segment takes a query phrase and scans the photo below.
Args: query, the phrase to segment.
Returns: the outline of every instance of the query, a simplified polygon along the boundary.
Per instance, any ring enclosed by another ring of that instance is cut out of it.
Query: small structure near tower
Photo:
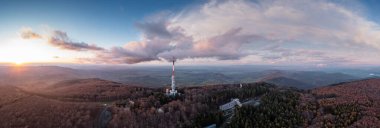
[[[171,90],[169,90],[169,93],[167,90],[167,95],[172,96],[173,96],[177,95],[177,91],[175,85],[175,62],[176,60],[173,56],[172,63],[172,71],[171,82],[172,80],[171,86]]]

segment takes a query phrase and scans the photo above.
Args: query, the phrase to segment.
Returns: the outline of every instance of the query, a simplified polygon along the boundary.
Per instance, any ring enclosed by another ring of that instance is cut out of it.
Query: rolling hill
[[[315,105],[314,111],[318,112],[314,114],[314,118],[309,121],[315,123],[311,126],[318,127],[323,126],[315,122],[324,122],[332,124],[337,124],[343,122],[350,124],[349,126],[356,127],[369,127],[380,126],[380,79],[375,78],[373,79],[368,79],[338,84],[335,84],[330,86],[322,87],[311,90],[311,95],[314,95],[308,98],[304,98],[307,102]],[[311,118],[312,117],[310,113],[314,113],[312,111],[304,111],[309,113]]]
[[[0,86],[0,127],[8,128],[29,127],[96,127],[97,123],[96,119],[97,119],[100,112],[103,108],[100,104],[92,103],[69,102],[65,102],[53,99],[46,98],[23,91],[17,87],[11,86]]]
[[[83,101],[112,101],[128,97],[128,98],[137,97],[139,92],[140,87],[132,86],[123,84],[116,82],[95,78],[90,78],[86,79],[80,79],[68,80],[62,81],[43,89],[33,92],[36,94],[49,97],[68,100]],[[132,93],[136,95],[132,96]]]
[[[280,77],[275,77],[268,79],[266,79],[262,80],[262,81],[274,84],[280,86],[284,86],[293,87],[301,89],[307,89],[313,87],[314,87],[314,86],[310,84],[304,83],[300,81],[290,78],[279,76]]]
[[[261,72],[259,76],[258,81],[262,81],[272,83],[277,85],[284,86],[295,87],[301,89],[309,89],[328,85],[342,82],[346,82],[358,79],[358,78],[348,75],[340,73],[328,73],[317,71],[294,71],[272,70],[268,70],[270,71],[265,71]]]
[[[40,90],[44,88],[62,81],[77,79],[99,78],[106,80],[113,81],[129,85],[137,85],[143,87],[151,87],[158,88],[170,85],[170,70],[165,67],[132,68],[112,69],[113,68],[90,69],[76,69],[54,66],[37,66],[13,67],[4,67],[0,67],[0,79],[1,85],[12,85],[28,87],[28,89]],[[298,71],[276,70],[262,70],[238,69],[234,70],[227,68],[224,70],[217,68],[206,68],[208,69],[193,67],[178,67],[176,74],[176,79],[178,87],[197,86],[221,84],[246,83],[264,81],[281,85],[284,85],[296,87],[303,89],[308,89],[331,84],[350,81],[354,80],[359,78],[341,73],[328,73],[320,71]],[[287,82],[291,82],[288,85]]]

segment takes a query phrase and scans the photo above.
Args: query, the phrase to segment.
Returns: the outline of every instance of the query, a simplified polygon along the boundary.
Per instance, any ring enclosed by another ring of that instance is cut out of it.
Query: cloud
[[[138,28],[142,31],[142,40],[128,43],[122,47],[115,47],[104,52],[97,53],[97,57],[91,61],[113,63],[126,63],[130,64],[156,60],[170,60],[173,56],[178,59],[195,58],[215,58],[221,60],[237,60],[244,56],[249,55],[239,51],[242,45],[250,42],[250,40],[267,40],[257,35],[244,35],[239,34],[242,28],[235,28],[218,35],[202,40],[194,40],[192,36],[186,35],[184,31],[181,27],[173,27],[172,23],[166,14],[160,14],[162,16],[152,16],[157,18],[150,18],[148,22],[137,23]]]
[[[157,36],[157,34],[147,33],[142,41],[136,42],[131,42],[127,43],[124,47],[115,47],[111,49],[104,52],[98,52],[96,58],[97,62],[118,63],[126,63],[130,64],[143,62],[147,61],[158,60],[169,60],[173,57],[178,59],[195,58],[207,58],[212,57],[221,60],[237,60],[244,56],[249,55],[239,51],[241,46],[253,39],[258,40],[264,40],[260,37],[255,35],[238,35],[242,28],[237,28],[228,31],[220,35],[209,38],[204,40],[194,41],[192,37],[186,35],[178,29],[174,30],[170,30],[165,36]],[[166,29],[161,31],[167,31]]]
[[[138,23],[137,27],[138,26],[143,33],[142,40],[128,43],[122,47],[114,47],[106,51],[97,53],[96,58],[91,60],[92,61],[107,63],[126,63],[131,64],[155,60],[160,60],[160,56],[157,55],[166,51],[171,51],[176,48],[175,44],[179,42],[176,41],[181,41],[181,44],[177,47],[184,47],[182,44],[187,42],[191,45],[191,38],[184,35],[179,30],[173,29],[174,30],[169,30],[166,25],[167,25],[167,21],[163,21],[160,19],[156,20],[142,23]]]
[[[233,0],[225,0],[223,1],[213,1],[191,8],[183,10],[179,13],[171,12],[158,13],[136,24],[136,26],[141,32],[141,39],[136,41],[129,42],[123,46],[117,46],[110,49],[105,49],[85,43],[71,41],[65,33],[57,31],[49,40],[50,44],[64,49],[77,50],[99,50],[102,52],[96,52],[96,57],[83,59],[87,61],[109,63],[126,63],[130,64],[151,61],[155,61],[168,60],[174,56],[179,59],[200,58],[210,58],[218,60],[234,60],[238,61],[253,55],[256,57],[260,57],[262,61],[285,63],[316,63],[320,64],[341,63],[346,63],[355,61],[369,51],[356,51],[364,54],[351,54],[354,56],[348,56],[349,51],[353,49],[368,48],[375,48],[378,52],[380,49],[380,25],[374,22],[369,20],[359,12],[355,10],[351,10],[340,4],[325,0],[318,1],[312,0],[271,0],[267,1],[261,0],[255,1]]]
[[[226,1],[211,1],[203,5],[191,9],[185,10],[178,14],[168,13],[160,13],[151,17],[147,20],[136,25],[142,31],[142,38],[140,41],[130,42],[123,47],[116,47],[104,53],[98,54],[98,59],[110,60],[116,63],[136,63],[155,60],[168,59],[175,55],[178,59],[193,58],[215,58],[219,60],[238,60],[243,57],[254,54],[261,56],[263,60],[271,60],[294,61],[298,63],[303,61],[328,62],[340,62],[353,60],[331,54],[331,50],[337,47],[342,47],[347,46],[352,47],[359,46],[380,48],[380,27],[375,23],[366,19],[353,11],[349,10],[344,7],[328,1],[315,1],[311,0],[301,1],[257,1],[257,2],[238,0],[236,1],[228,0]],[[311,49],[307,47],[302,47],[301,44],[305,46],[309,44],[317,45],[324,47],[320,49]],[[275,44],[279,44],[275,50],[262,49]],[[294,49],[284,48],[281,47],[298,47]]]
[[[353,62],[357,61],[356,59],[352,59],[345,57],[339,57],[320,51],[308,49],[295,49],[283,48],[279,46],[281,45],[273,45],[262,49],[265,51],[269,52],[264,54],[259,55],[262,56],[263,60],[266,61],[273,63],[282,63],[297,62],[301,62],[305,64],[327,65],[328,64],[339,64]]]
[[[205,58],[212,57],[221,60],[237,60],[243,57],[249,55],[241,51],[242,45],[250,43],[254,40],[256,41],[263,40],[268,40],[264,38],[256,35],[248,35],[240,34],[242,28],[236,28],[227,31],[224,33],[206,39],[198,40],[199,41],[193,39],[185,43],[187,41],[178,41],[177,46],[175,49],[169,51],[165,51],[157,55],[160,57],[167,58],[174,56],[180,59],[189,58]]]
[[[20,34],[21,38],[26,39],[41,39],[42,37],[42,36],[32,31],[33,30],[29,28],[25,28],[21,30],[21,36]]]
[[[104,48],[96,46],[97,45],[91,45],[87,43],[81,42],[75,42],[73,41],[68,37],[66,32],[55,30],[57,31],[53,31],[52,35],[48,38],[48,43],[52,45],[53,46],[57,47],[61,49],[69,50],[80,51],[86,50],[97,51],[104,50]]]
[[[259,1],[255,2],[238,0],[234,2],[233,0],[220,2],[211,2],[204,5],[202,7],[191,10],[176,18],[174,25],[182,27],[187,33],[197,39],[208,38],[216,35],[227,30],[239,27],[243,28],[240,34],[255,34],[275,40],[294,41],[307,41],[319,43],[326,45],[331,45],[336,44],[340,45],[345,43],[354,44],[366,45],[380,48],[379,40],[380,28],[377,24],[371,21],[367,20],[354,11],[349,10],[344,7],[328,1],[322,1],[304,0],[306,1],[294,0]]]
[[[75,42],[71,40],[68,36],[66,32],[55,30],[49,35],[44,36],[47,40],[47,43],[55,47],[66,50],[83,51],[101,51],[106,49],[99,47],[93,44],[89,44],[84,42]],[[42,38],[44,37],[37,33],[32,31],[31,29],[23,29],[21,33],[21,38],[26,39],[44,39]]]

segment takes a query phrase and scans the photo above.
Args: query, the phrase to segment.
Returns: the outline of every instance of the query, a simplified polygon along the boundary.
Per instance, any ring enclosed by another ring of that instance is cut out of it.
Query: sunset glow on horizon
[[[1,55],[0,62],[3,63],[12,63],[20,65],[20,64],[29,63],[66,63],[75,61],[70,57],[78,57],[85,56],[86,53],[78,53],[70,51],[63,51],[59,49],[52,47],[38,41],[33,41],[21,39],[13,39],[15,40],[11,40],[7,43],[0,43],[1,50],[0,51],[0,57]]]

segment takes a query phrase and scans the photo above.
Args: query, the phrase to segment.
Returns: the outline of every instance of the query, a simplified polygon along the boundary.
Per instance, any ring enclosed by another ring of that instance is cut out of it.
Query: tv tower
[[[175,87],[175,62],[176,60],[173,56],[172,65],[173,63],[172,68],[172,74],[171,79],[172,81],[171,86],[170,95],[176,95],[177,93],[177,91]]]

